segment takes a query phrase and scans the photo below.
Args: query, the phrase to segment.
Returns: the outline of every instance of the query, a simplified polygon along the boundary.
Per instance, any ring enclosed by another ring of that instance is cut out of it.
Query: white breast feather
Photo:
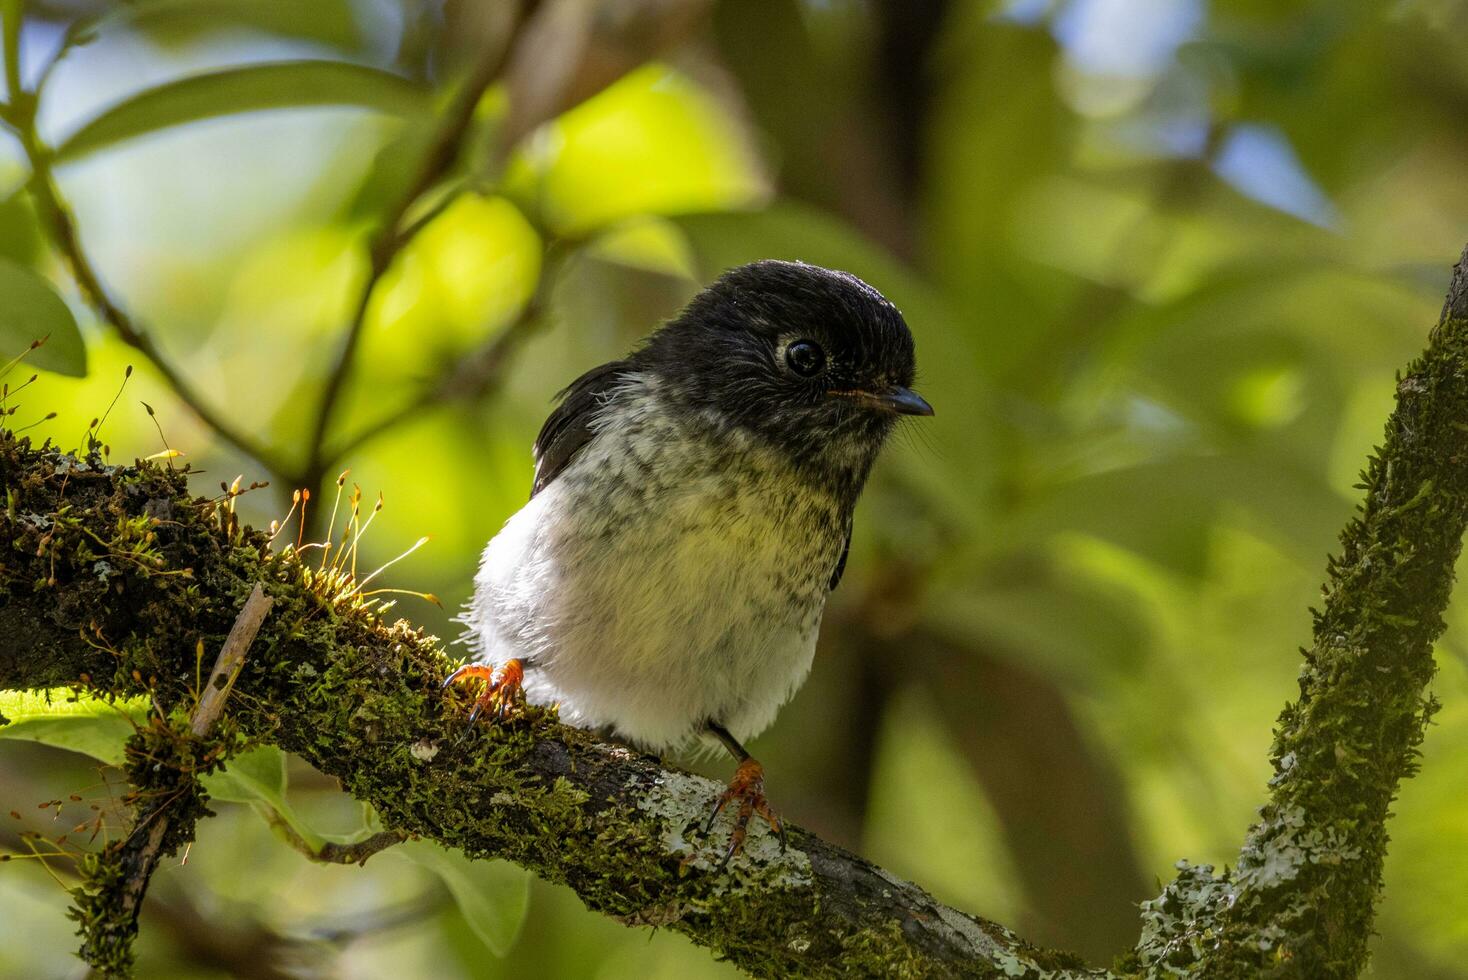
[[[691,740],[708,720],[720,721],[742,740],[761,732],[803,681],[810,667],[827,584],[843,543],[837,532],[801,533],[799,528],[834,528],[835,502],[800,479],[773,453],[730,433],[721,446],[691,442],[660,407],[655,380],[633,374],[592,426],[596,434],[563,472],[508,521],[484,551],[473,601],[464,616],[481,660],[497,664],[514,656],[534,662],[526,677],[526,694],[537,703],[559,703],[564,721],[583,726],[611,725],[623,736],[655,749],[674,748]],[[658,479],[649,486],[647,462]]]

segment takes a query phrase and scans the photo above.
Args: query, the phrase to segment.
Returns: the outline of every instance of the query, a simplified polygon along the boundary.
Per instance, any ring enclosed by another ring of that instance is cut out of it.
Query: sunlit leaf
[[[529,894],[529,872],[505,861],[472,860],[460,853],[449,851],[434,843],[420,840],[403,844],[389,852],[410,860],[437,875],[451,894],[470,927],[492,953],[501,957],[513,946],[528,910]]]
[[[33,271],[6,259],[0,259],[0,364],[24,352],[37,340],[45,339],[45,343],[30,352],[26,359],[26,365],[76,377],[85,376],[87,363],[85,347],[74,316],[69,308],[46,280]]]
[[[212,798],[234,802],[251,802],[263,800],[275,803],[283,800],[287,782],[284,754],[275,746],[259,746],[232,758],[224,771],[206,777],[206,784]]]
[[[226,32],[250,28],[281,36],[299,38],[351,50],[359,48],[364,40],[363,25],[359,23],[350,0],[313,0],[309,4],[287,0],[152,0],[146,4],[125,4],[96,26],[105,31],[109,21],[118,21],[161,45],[178,45],[195,41],[201,34]]]
[[[435,218],[407,247],[384,277],[371,304],[359,359],[360,385],[349,392],[346,415],[358,418],[374,418],[395,401],[409,398],[419,383],[501,330],[533,295],[540,275],[543,246],[534,229],[517,209],[505,199],[463,194]],[[298,413],[289,401],[280,409],[285,416]],[[261,278],[260,287],[268,293],[273,287],[271,278]],[[302,382],[307,389],[317,381],[308,375]]]
[[[0,737],[32,741],[84,754],[113,765],[121,765],[124,759],[124,744],[148,713],[147,699],[137,698],[113,702],[76,694],[71,689],[59,688],[46,691],[28,692],[0,691],[0,714],[6,721],[0,728]]]
[[[553,121],[526,141],[506,172],[505,193],[558,232],[578,233],[598,229],[639,214],[675,214],[749,206],[764,199],[768,189],[763,167],[742,124],[710,94],[688,78],[662,65],[652,64],[638,69]]]
[[[610,229],[588,246],[587,251],[590,255],[623,265],[652,272],[692,279],[697,275],[688,239],[675,225],[661,218],[650,216],[630,220]]]
[[[409,117],[425,107],[427,93],[419,86],[401,76],[364,65],[324,60],[281,62],[230,68],[175,80],[143,92],[114,105],[76,131],[57,148],[57,158],[63,162],[73,160],[113,144],[176,125],[219,116],[263,110],[330,105],[351,105]]]
[[[6,259],[25,266],[30,266],[41,252],[41,236],[34,210],[23,193],[18,192],[0,202],[0,259]]]
[[[212,799],[221,801],[244,803],[265,807],[284,822],[311,846],[319,848],[326,839],[309,827],[294,811],[286,798],[287,776],[284,752],[274,746],[262,745],[240,754],[229,760],[224,770],[203,777],[201,781]]]
[[[514,58],[509,66],[507,82],[511,95],[505,138],[511,145],[539,125],[592,96],[628,72],[670,50],[704,22],[705,6],[701,3],[637,3],[624,5],[617,16],[609,16],[595,4],[546,4],[532,18],[521,43],[537,56]]]

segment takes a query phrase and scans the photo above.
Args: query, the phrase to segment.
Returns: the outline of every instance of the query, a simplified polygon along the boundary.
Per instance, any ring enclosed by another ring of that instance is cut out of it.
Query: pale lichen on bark
[[[1436,704],[1427,689],[1435,671],[1431,646],[1441,634],[1468,512],[1468,254],[1465,249],[1428,348],[1398,379],[1396,408],[1361,480],[1366,500],[1342,535],[1342,553],[1329,561],[1322,608],[1314,615],[1314,642],[1304,652],[1299,698],[1280,715],[1271,755],[1274,773],[1260,821],[1250,829],[1235,869],[1221,875],[1208,866],[1180,865],[1180,873],[1159,898],[1145,904],[1137,962],[1151,973],[1211,977],[1351,977],[1365,967],[1387,844],[1386,821],[1400,782],[1415,772],[1420,744]]]

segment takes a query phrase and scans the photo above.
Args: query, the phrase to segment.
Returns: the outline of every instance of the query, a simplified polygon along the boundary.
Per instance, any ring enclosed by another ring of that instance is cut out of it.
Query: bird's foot
[[[516,700],[523,698],[524,665],[520,659],[509,659],[499,668],[481,664],[464,664],[449,675],[442,685],[445,689],[455,684],[475,680],[481,681],[483,686],[469,714],[471,724],[487,708],[492,707],[497,720],[504,718]]]
[[[705,836],[709,834],[720,813],[732,802],[738,803],[729,844],[718,870],[725,868],[733,857],[743,849],[750,820],[757,813],[780,838],[782,852],[786,849],[787,839],[782,821],[769,805],[764,793],[764,771],[762,765],[754,758],[746,758],[740,762],[733,777],[719,799],[703,829]]]

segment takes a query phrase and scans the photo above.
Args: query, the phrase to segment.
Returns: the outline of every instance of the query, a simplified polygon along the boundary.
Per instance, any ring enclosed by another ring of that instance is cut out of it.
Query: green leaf
[[[203,777],[201,781],[212,800],[249,804],[260,815],[277,835],[294,847],[303,842],[309,847],[318,851],[328,842],[348,844],[370,834],[375,828],[366,824],[358,834],[335,834],[316,831],[294,811],[287,799],[288,778],[285,753],[275,746],[261,745],[230,759],[224,770]],[[292,832],[300,841],[289,840]]]
[[[431,842],[419,840],[400,845],[389,852],[416,863],[439,877],[454,899],[468,924],[493,955],[504,956],[513,945],[528,911],[529,895],[529,872],[504,861],[472,860],[460,853],[451,851]]]
[[[147,715],[148,703],[144,697],[110,702],[85,695],[76,695],[69,687],[36,692],[0,692],[0,737],[32,741],[81,753],[113,765],[121,765],[124,760],[124,744]]]
[[[287,784],[284,753],[275,746],[259,746],[231,758],[223,770],[204,777],[204,782],[212,798],[223,801],[249,803],[263,800],[272,804],[283,803]]]
[[[268,808],[313,848],[320,848],[326,839],[307,825],[294,811],[286,798],[287,778],[285,754],[276,746],[262,745],[237,755],[228,761],[225,769],[203,777],[201,781],[211,798],[218,801],[242,803]]]
[[[5,259],[27,267],[31,266],[41,254],[42,238],[36,214],[25,194],[18,191],[0,202],[0,259]]]
[[[57,160],[67,162],[125,140],[173,126],[229,114],[275,109],[328,105],[352,105],[409,117],[425,109],[427,91],[404,77],[372,67],[345,62],[320,60],[268,63],[231,68],[174,80],[124,100],[82,126],[56,149]]]
[[[148,40],[164,48],[197,43],[200,37],[237,32],[243,27],[284,37],[304,39],[349,51],[361,50],[366,33],[354,12],[351,0],[314,0],[307,4],[291,0],[151,0],[145,4],[134,3],[118,5],[97,26],[104,31],[113,23],[146,36]]]
[[[67,305],[48,282],[36,273],[11,261],[0,258],[0,364],[5,362],[27,350],[33,342],[46,337],[46,343],[27,354],[26,364],[66,375],[81,377],[86,375],[86,351],[75,318]]]
[[[365,218],[376,218],[389,204],[402,198],[415,178],[418,165],[431,144],[434,135],[432,121],[427,116],[406,121],[401,131],[382,145],[375,154],[372,163],[357,190],[349,199],[345,208],[344,219],[350,221]]]
[[[769,186],[742,124],[693,80],[659,64],[647,64],[550,122],[546,138],[525,144],[507,167],[501,186],[502,193],[560,233],[578,234],[607,228],[623,220],[647,214],[677,214],[748,206],[766,198]]]

